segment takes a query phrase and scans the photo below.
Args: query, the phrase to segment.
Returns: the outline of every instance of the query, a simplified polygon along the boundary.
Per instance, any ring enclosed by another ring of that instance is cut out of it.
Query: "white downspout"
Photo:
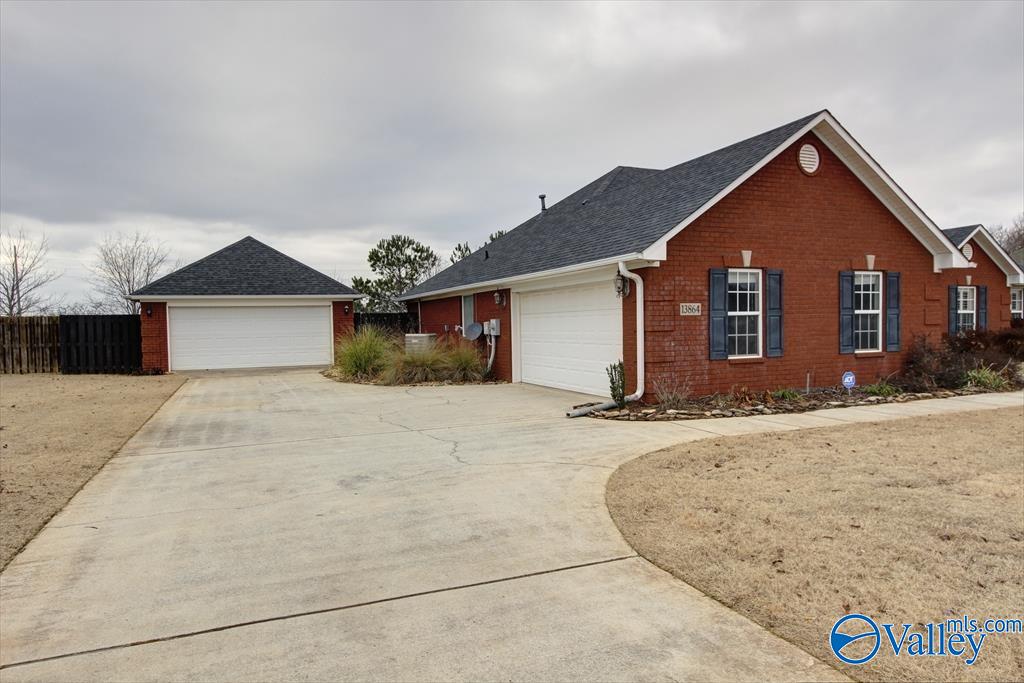
[[[627,402],[640,400],[645,390],[645,360],[644,307],[644,286],[642,278],[638,275],[629,271],[623,261],[618,261],[618,272],[635,283],[636,305],[636,340],[637,352],[636,365],[636,391],[624,398]]]
[[[625,397],[626,402],[638,401],[643,395],[645,390],[644,381],[645,376],[644,315],[644,290],[642,277],[629,271],[621,260],[618,264],[618,272],[636,284],[635,288],[637,300],[636,309],[637,379],[635,392]],[[567,412],[566,416],[570,418],[580,417],[599,410],[607,410],[618,406],[613,400],[605,403],[583,407]]]

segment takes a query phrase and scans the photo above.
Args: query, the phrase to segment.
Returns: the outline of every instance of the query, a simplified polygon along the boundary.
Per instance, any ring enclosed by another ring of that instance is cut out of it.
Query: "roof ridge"
[[[242,240],[249,239],[253,241],[302,267],[316,274],[326,278],[337,284],[347,287],[349,286],[336,279],[282,252],[250,236],[248,236]]]
[[[131,296],[138,293],[143,290],[159,283],[173,275],[187,269],[200,264],[216,256],[229,249],[238,245],[247,240],[259,241],[248,235],[199,259],[175,269],[159,278],[148,283],[130,293]]]

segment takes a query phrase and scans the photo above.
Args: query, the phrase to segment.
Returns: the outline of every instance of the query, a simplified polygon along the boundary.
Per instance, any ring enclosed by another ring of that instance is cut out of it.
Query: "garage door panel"
[[[622,325],[621,302],[616,296],[610,281],[595,284],[522,294],[520,298],[519,333],[521,368],[520,379],[525,382],[605,396],[609,394],[606,367],[622,358]]]
[[[170,307],[170,369],[185,370],[317,365],[328,365],[331,361],[331,312],[328,306],[240,306],[236,307]]]

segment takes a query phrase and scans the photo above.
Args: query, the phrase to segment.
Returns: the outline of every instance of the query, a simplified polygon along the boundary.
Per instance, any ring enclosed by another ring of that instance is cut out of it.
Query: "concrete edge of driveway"
[[[49,524],[51,520],[63,511],[88,483],[94,479],[114,458],[118,457],[129,443],[181,389],[190,380],[186,376],[183,381],[162,401],[150,413],[110,454],[106,461],[89,476],[80,483],[59,508],[41,522],[35,532],[22,543],[21,547],[8,558],[6,562],[0,563],[0,573],[12,563],[24,550]]]
[[[1024,407],[1024,390],[930,399],[903,403],[893,403],[845,408],[830,408],[800,413],[782,413],[775,415],[667,421],[655,424],[669,423],[689,430],[692,434],[688,442],[761,433],[828,428],[852,424],[895,420],[944,414],[1019,407]],[[607,472],[604,478],[605,493],[604,498],[605,510],[624,543],[634,551],[635,557],[663,573],[671,580],[681,583],[775,637],[788,643],[848,680],[853,680],[831,664],[808,652],[795,643],[678,577],[641,554],[627,540],[608,509],[607,487],[612,475],[625,464],[650,455],[646,453],[630,459]],[[835,414],[853,410],[850,420]],[[724,426],[715,431],[712,426],[719,423],[733,423],[728,427]],[[644,425],[653,423],[638,421],[632,424]],[[696,422],[702,424],[695,426],[687,426]]]

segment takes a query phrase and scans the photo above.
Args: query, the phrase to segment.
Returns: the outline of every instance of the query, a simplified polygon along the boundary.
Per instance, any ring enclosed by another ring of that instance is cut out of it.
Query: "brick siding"
[[[167,327],[167,304],[163,302],[142,302],[140,311],[141,329],[142,366],[145,372],[154,372],[165,373],[169,370]],[[147,309],[151,309],[152,316],[146,314]]]

